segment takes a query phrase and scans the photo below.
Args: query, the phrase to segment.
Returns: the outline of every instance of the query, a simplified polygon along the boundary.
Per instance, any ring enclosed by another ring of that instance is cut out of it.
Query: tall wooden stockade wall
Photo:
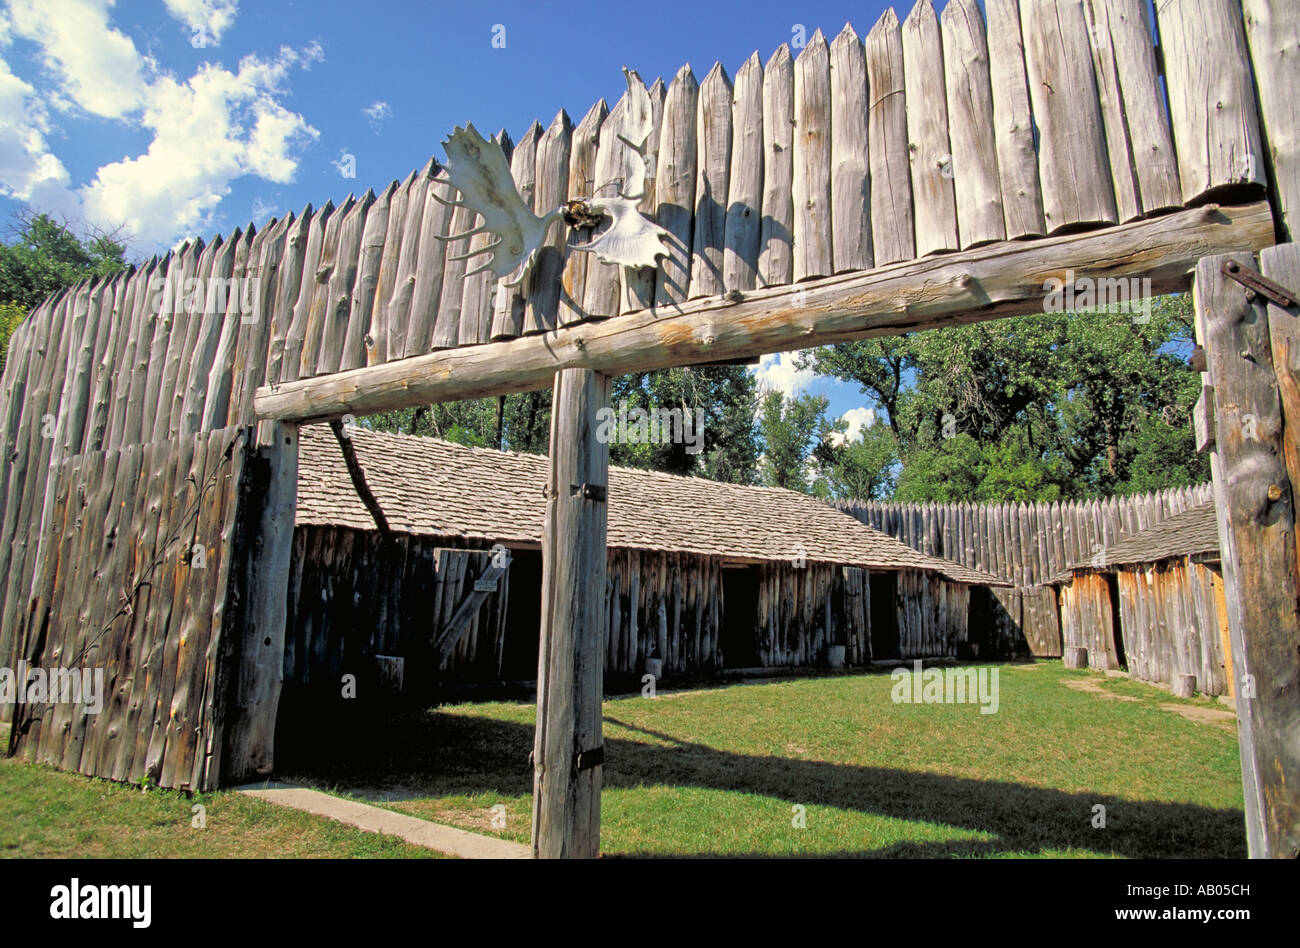
[[[629,276],[566,249],[558,229],[521,293],[465,279],[464,247],[432,239],[473,221],[429,197],[440,188],[436,163],[382,189],[184,248],[124,275],[76,286],[45,300],[14,333],[0,386],[3,443],[0,656],[12,666],[70,620],[39,597],[49,557],[66,546],[55,520],[59,472],[69,459],[163,441],[178,453],[187,438],[264,419],[246,456],[266,461],[242,584],[236,696],[226,728],[223,777],[269,772],[283,659],[298,423],[413,404],[555,385],[551,483],[604,485],[608,451],[591,435],[597,409],[608,402],[610,374],[743,356],[1040,309],[1044,279],[1070,269],[1151,278],[1155,291],[1187,287],[1189,266],[1209,254],[1258,250],[1292,234],[1300,196],[1296,5],[1265,0],[1159,0],[1153,25],[1141,0],[987,0],[987,25],[976,0],[951,0],[941,18],[922,0],[902,22],[889,10],[863,38],[847,28],[829,43],[818,32],[796,56],[783,45],[765,65],[753,56],[731,78],[717,65],[699,82],[688,67],[653,88],[657,172],[643,205],[676,239],[661,267]],[[534,829],[538,855],[592,855],[598,850],[601,671],[584,658],[603,634],[605,508],[596,497],[554,491],[547,505]],[[511,143],[502,135],[519,188],[542,210],[623,174],[620,108],[596,103],[575,126],[563,112]],[[1294,775],[1297,751],[1266,743],[1283,733],[1273,695],[1297,690],[1289,679],[1264,700],[1241,706],[1244,754],[1275,750]],[[251,305],[187,294],[190,278],[247,280]],[[1269,641],[1284,661],[1248,663],[1260,679],[1297,667],[1279,632]],[[1251,621],[1253,601],[1229,588],[1235,636]],[[1259,582],[1256,543],[1241,553],[1251,565],[1227,581]],[[179,308],[154,303],[153,278],[182,299]],[[1221,466],[1229,472],[1247,456],[1228,452],[1220,430]],[[1225,518],[1255,502],[1236,497],[1219,508]],[[27,753],[34,729],[15,729],[17,749]],[[124,657],[115,678],[134,678],[141,670]],[[77,549],[79,575],[91,575],[90,551]],[[1223,525],[1225,550],[1247,527]],[[1296,794],[1284,815],[1294,840]],[[149,636],[163,630],[145,611]]]
[[[1014,586],[989,588],[998,605],[993,612],[999,637],[1013,643],[1021,639],[1036,657],[1061,657],[1064,645],[1078,644],[1062,640],[1063,625],[1069,621],[1063,605],[1059,613],[1056,591],[1046,584],[1059,572],[1089,559],[1123,536],[1131,535],[1177,513],[1213,500],[1212,486],[1207,484],[1127,497],[1078,502],[982,504],[903,504],[839,500],[832,505],[918,550],[1003,577]]]

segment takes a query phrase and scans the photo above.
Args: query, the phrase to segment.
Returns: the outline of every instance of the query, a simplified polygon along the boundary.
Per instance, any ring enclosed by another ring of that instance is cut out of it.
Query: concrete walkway
[[[506,859],[531,858],[532,852],[529,846],[474,833],[358,802],[339,798],[313,789],[273,783],[265,783],[237,788],[239,792],[255,798],[334,820],[372,832],[396,836],[410,843],[462,858],[487,859]]]

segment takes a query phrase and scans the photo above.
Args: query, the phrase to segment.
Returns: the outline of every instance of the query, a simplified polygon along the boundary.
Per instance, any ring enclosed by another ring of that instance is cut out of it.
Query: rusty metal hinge
[[[579,772],[599,766],[604,763],[604,750],[603,745],[580,752],[575,755],[575,769]]]
[[[1297,305],[1297,294],[1268,279],[1254,269],[1241,264],[1234,260],[1226,260],[1221,267],[1221,272],[1224,276],[1237,282],[1246,288],[1247,301],[1253,300],[1256,294],[1262,295],[1281,308],[1289,308]]]

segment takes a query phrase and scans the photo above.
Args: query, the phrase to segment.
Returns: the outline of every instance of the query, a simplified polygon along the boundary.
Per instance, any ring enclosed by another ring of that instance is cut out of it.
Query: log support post
[[[1249,853],[1253,858],[1300,856],[1300,607],[1298,603],[1295,489],[1300,483],[1294,446],[1300,437],[1300,403],[1295,355],[1288,356],[1300,311],[1280,308],[1225,276],[1221,268],[1226,259],[1254,268],[1254,256],[1246,253],[1202,258],[1195,272],[1196,328],[1198,341],[1204,348],[1215,404],[1212,468],[1235,691]],[[1282,284],[1300,277],[1300,246],[1290,244],[1268,249],[1261,256],[1262,272]]]
[[[610,378],[587,369],[566,369],[555,375],[550,442],[550,469],[542,546],[543,568],[537,711],[534,751],[533,851],[536,858],[595,858],[598,854],[603,751],[602,736],[603,652],[607,621],[605,605],[608,460],[609,444],[597,438],[598,412],[609,405]]]
[[[276,422],[259,424],[257,434],[257,453],[260,468],[251,485],[248,515],[247,557],[243,570],[242,624],[235,629],[238,656],[221,773],[222,783],[238,783],[268,776],[273,770],[275,728],[282,682],[287,614],[287,597],[296,509],[299,436],[297,424]]]

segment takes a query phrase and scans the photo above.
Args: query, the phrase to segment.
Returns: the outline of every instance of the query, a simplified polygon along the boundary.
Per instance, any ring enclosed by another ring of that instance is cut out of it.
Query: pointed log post
[[[1196,270],[1194,291],[1197,339],[1205,349],[1215,404],[1215,442],[1211,459],[1235,691],[1248,847],[1251,858],[1296,858],[1300,853],[1300,654],[1300,602],[1296,574],[1296,525],[1293,486],[1286,467],[1287,443],[1297,437],[1279,389],[1279,369],[1293,392],[1290,366],[1274,363],[1265,301],[1222,273],[1225,260],[1253,269],[1257,264],[1250,253],[1202,258]],[[1270,276],[1282,277],[1287,258],[1300,259],[1295,246],[1288,245],[1268,251]],[[1283,332],[1295,319],[1293,312],[1278,311]]]
[[[244,583],[243,621],[239,630],[238,657],[231,716],[227,727],[221,777],[227,784],[267,777],[273,771],[275,726],[282,683],[287,613],[287,586],[289,579],[297,499],[298,426],[289,422],[259,425],[257,450],[267,463],[262,478],[253,485],[252,507],[247,514],[252,525]]]
[[[602,741],[603,645],[608,619],[605,611],[608,444],[597,438],[598,412],[610,404],[610,377],[590,370],[569,368],[555,375],[550,446],[550,470],[543,538],[542,611],[534,756],[533,851],[536,858],[595,858],[599,853]]]

